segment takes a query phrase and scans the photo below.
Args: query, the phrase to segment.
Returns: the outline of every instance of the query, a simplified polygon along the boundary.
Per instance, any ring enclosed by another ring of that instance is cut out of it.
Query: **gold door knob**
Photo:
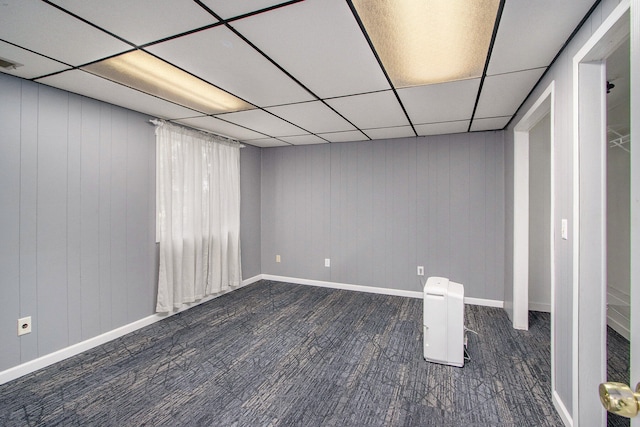
[[[624,417],[631,418],[636,416],[640,410],[640,382],[636,387],[636,392],[632,391],[628,385],[621,383],[613,382],[601,383],[599,389],[600,400],[607,411]]]

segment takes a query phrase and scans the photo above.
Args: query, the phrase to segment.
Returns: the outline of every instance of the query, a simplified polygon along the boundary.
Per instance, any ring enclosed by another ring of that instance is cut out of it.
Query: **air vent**
[[[0,68],[7,70],[12,70],[22,66],[24,65],[4,58],[0,57]]]

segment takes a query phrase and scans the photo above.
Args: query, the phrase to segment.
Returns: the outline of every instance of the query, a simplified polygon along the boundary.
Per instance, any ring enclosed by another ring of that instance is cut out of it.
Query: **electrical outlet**
[[[281,257],[280,255],[276,255],[276,263],[280,263],[281,261]]]
[[[417,275],[420,276],[424,276],[424,266],[418,266],[417,269]]]
[[[18,319],[18,324],[17,322],[18,329],[17,331],[19,336],[26,334],[31,333],[32,329],[32,321],[31,316],[30,316]]]
[[[325,260],[324,266],[325,264],[325,267],[330,267],[330,260],[331,259],[327,258]]]

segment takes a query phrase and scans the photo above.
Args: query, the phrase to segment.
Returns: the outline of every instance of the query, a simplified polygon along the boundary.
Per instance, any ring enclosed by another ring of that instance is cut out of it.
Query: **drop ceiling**
[[[0,58],[22,65],[14,69],[0,68],[2,72],[229,137],[260,147],[330,143],[502,129],[508,122],[591,8],[594,0],[567,0],[503,1],[482,76],[469,79],[421,86],[394,87],[356,14],[351,0],[297,0],[285,2],[270,0],[103,0],[98,2],[82,0],[0,0]],[[137,49],[143,50],[251,104],[250,110],[208,115],[86,72],[82,66]]]

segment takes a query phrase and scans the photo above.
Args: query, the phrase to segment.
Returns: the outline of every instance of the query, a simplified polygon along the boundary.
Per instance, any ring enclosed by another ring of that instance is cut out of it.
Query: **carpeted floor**
[[[466,305],[466,325],[480,334],[468,336],[470,359],[462,369],[425,362],[422,356],[422,300],[263,281],[218,298],[62,362],[0,386],[0,426],[47,425],[82,426],[176,426],[183,425],[226,426],[562,426],[550,399],[549,314],[531,312],[529,331],[514,331],[503,309]]]

